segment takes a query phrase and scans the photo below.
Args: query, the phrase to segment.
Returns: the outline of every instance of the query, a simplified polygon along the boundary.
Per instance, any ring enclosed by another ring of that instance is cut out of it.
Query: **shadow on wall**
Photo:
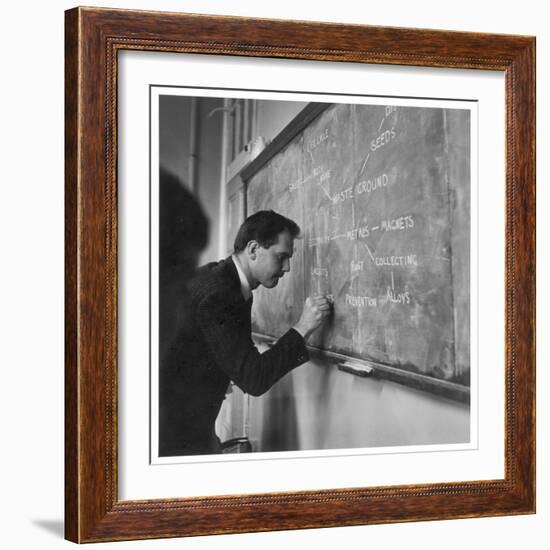
[[[296,407],[296,394],[294,390],[294,383],[291,377],[284,378],[269,391],[270,399],[265,401],[264,417],[270,420],[265,424],[263,432],[259,441],[259,447],[253,450],[262,452],[296,450],[300,448],[299,433],[297,422],[298,418]]]
[[[64,520],[31,520],[32,524],[53,535],[57,538],[64,538]]]
[[[161,167],[159,177],[159,358],[159,452],[161,456],[171,456],[180,454],[181,434],[185,432],[177,388],[181,385],[180,358],[187,351],[180,348],[184,340],[180,337],[190,331],[192,321],[188,313],[189,296],[187,285],[195,273],[200,253],[207,245],[209,234],[209,225],[201,205],[177,177]]]
[[[209,225],[201,205],[178,178],[161,166],[159,174],[159,321],[159,346],[161,360],[177,334],[186,327],[189,320],[185,316],[187,300],[187,284],[194,274],[197,267],[199,255],[208,243]]]

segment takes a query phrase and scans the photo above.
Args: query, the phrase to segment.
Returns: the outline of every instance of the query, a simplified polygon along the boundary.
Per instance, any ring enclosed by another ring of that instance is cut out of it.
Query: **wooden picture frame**
[[[66,12],[66,172],[66,269],[66,391],[65,395],[66,479],[65,510],[66,538],[75,543],[337,526],[535,513],[535,39],[531,37],[333,24],[87,8],[76,8]],[[117,374],[117,54],[122,50],[135,50],[246,56],[499,71],[505,74],[506,115],[505,386],[505,475],[503,479],[483,479],[467,482],[307,491],[281,493],[131,501],[118,499],[117,438],[118,383]]]

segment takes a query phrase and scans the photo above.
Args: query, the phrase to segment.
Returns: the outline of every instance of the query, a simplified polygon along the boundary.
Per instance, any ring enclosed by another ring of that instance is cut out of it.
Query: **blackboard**
[[[331,296],[335,307],[332,321],[309,341],[311,347],[336,356],[372,363],[393,374],[406,373],[405,381],[416,378],[436,382],[429,387],[452,386],[468,388],[470,381],[470,110],[391,105],[310,104],[280,135],[245,172],[248,215],[260,209],[272,209],[294,219],[302,228],[303,238],[297,241],[290,274],[285,276],[274,290],[259,289],[254,297],[253,326],[256,332],[276,338],[298,320],[306,296],[321,294]]]

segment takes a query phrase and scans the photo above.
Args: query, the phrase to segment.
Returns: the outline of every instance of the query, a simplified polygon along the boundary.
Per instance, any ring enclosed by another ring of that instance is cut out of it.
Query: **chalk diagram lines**
[[[385,106],[379,123],[373,124],[370,138],[364,138],[369,145],[369,150],[358,162],[355,174],[350,180],[342,182],[334,182],[334,169],[321,169],[317,166],[314,171],[321,174],[316,184],[321,194],[317,210],[324,201],[328,201],[327,210],[323,209],[323,223],[313,223],[314,236],[309,239],[309,247],[316,247],[312,272],[317,278],[315,286],[320,290],[322,285],[321,274],[328,270],[322,268],[328,257],[328,252],[324,247],[340,240],[353,241],[352,254],[348,261],[348,276],[338,290],[337,297],[347,290],[346,299],[363,304],[365,297],[370,307],[387,304],[410,303],[408,293],[397,293],[394,269],[386,263],[387,259],[375,257],[377,247],[373,242],[372,238],[376,233],[397,229],[389,226],[398,220],[387,220],[381,215],[377,225],[370,225],[368,216],[358,216],[356,201],[356,197],[364,193],[365,207],[374,200],[375,195],[370,193],[388,186],[387,168],[381,168],[385,172],[372,177],[372,182],[379,181],[370,188],[371,180],[362,182],[378,163],[372,164],[378,150],[389,145],[395,138],[397,133],[395,115],[398,111],[397,106]],[[383,276],[373,276],[379,283],[372,290],[373,296],[362,296],[371,292],[360,292],[362,276],[365,270],[364,260],[373,265],[376,272],[383,272]],[[402,256],[398,256],[399,263],[394,265],[406,266]],[[409,217],[401,216],[401,230]],[[388,121],[392,122],[391,129],[382,131]],[[342,228],[341,221],[350,221],[350,226]],[[347,219],[345,215],[345,204],[350,208]],[[320,216],[320,212],[311,211],[313,216]],[[362,246],[367,255],[361,255],[360,250]],[[413,227],[412,217],[410,223],[406,228]],[[313,162],[315,157],[308,151]],[[333,185],[338,190],[332,193]],[[363,183],[363,188],[359,189],[359,183]],[[381,281],[387,278],[386,285]],[[330,137],[325,133],[325,140]],[[384,266],[392,268],[387,271]],[[331,277],[326,273],[327,280]],[[322,155],[327,153],[318,151]]]

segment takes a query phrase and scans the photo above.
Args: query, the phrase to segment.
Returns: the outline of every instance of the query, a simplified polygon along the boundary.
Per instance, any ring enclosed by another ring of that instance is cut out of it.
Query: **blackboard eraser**
[[[346,361],[339,364],[338,369],[344,372],[358,376],[363,377],[367,377],[372,376],[374,372],[374,368],[367,365]]]

